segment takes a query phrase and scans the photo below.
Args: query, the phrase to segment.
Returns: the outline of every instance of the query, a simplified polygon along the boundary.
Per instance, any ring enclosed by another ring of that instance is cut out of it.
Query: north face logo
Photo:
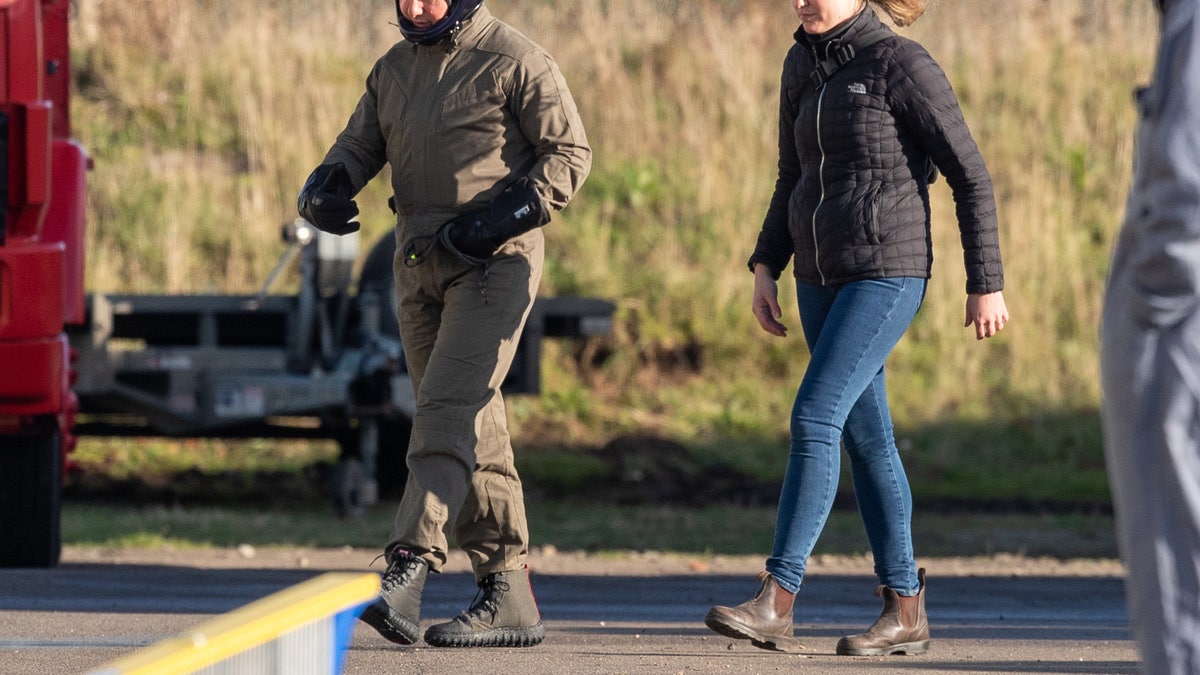
[[[866,88],[864,84],[860,82],[854,82],[848,85],[848,92],[854,94],[866,94]]]

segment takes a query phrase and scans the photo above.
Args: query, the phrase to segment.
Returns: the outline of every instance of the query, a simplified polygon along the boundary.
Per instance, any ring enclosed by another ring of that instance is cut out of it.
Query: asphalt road
[[[878,615],[881,602],[871,594],[875,584],[867,560],[833,558],[813,561],[796,612],[796,635],[804,648],[794,655],[768,652],[716,635],[703,626],[702,618],[712,604],[737,604],[754,594],[760,560],[736,558],[692,559],[651,554],[599,557],[544,552],[531,557],[535,590],[547,629],[546,642],[535,648],[450,650],[392,645],[359,622],[344,665],[346,674],[417,673],[766,673],[1137,673],[1137,656],[1130,639],[1122,597],[1121,567],[1114,561],[1064,561],[1011,558],[921,560],[928,570],[927,605],[934,638],[928,655],[878,658],[840,658],[832,653],[839,636],[863,630]],[[0,674],[82,673],[139,648],[173,636],[212,617],[324,572],[379,570],[369,551],[205,551],[122,552],[68,549],[59,568],[48,570],[0,570]],[[429,577],[423,609],[423,626],[455,615],[470,603],[476,591],[463,559],[455,559],[446,573]]]

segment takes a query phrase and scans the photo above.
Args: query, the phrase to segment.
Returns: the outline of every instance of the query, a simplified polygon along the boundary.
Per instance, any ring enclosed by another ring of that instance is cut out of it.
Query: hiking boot
[[[793,635],[793,609],[794,595],[781,588],[769,572],[763,571],[757,576],[761,581],[760,589],[754,598],[735,607],[716,606],[709,610],[704,621],[709,628],[722,635],[736,639],[748,639],[753,646],[764,649],[787,652],[797,647]]]
[[[840,655],[873,656],[903,653],[912,655],[923,654],[929,650],[930,634],[925,608],[925,571],[922,567],[918,570],[919,590],[917,595],[910,597],[901,596],[887,586],[876,587],[875,595],[884,597],[884,606],[881,616],[865,633],[844,637],[837,644],[836,653]]]
[[[540,644],[544,637],[544,627],[533,595],[527,569],[489,574],[478,582],[480,591],[471,607],[451,621],[431,626],[424,635],[425,642],[434,647],[530,647]]]
[[[362,612],[361,620],[376,629],[384,638],[401,645],[412,645],[419,637],[419,622],[421,598],[429,567],[426,561],[402,549],[395,549],[392,553],[388,568],[382,576],[379,597]]]

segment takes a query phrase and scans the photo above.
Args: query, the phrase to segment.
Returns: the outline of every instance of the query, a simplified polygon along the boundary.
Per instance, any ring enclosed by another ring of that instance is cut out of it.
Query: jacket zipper
[[[820,187],[820,194],[818,202],[813,211],[811,222],[814,250],[814,263],[820,279],[821,286],[826,286],[826,279],[821,268],[817,231],[817,214],[823,203],[825,195],[825,188],[823,172],[826,159],[820,134],[821,124],[821,114],[824,94],[827,86],[823,83],[818,95],[816,118],[816,138],[820,158],[818,174],[818,180]]]
[[[440,51],[441,45],[413,45],[417,52],[418,67],[423,66],[428,69],[436,67],[436,74],[429,86],[420,98],[425,99],[424,118],[432,121],[432,126],[425,135],[422,145],[422,162],[426,163],[436,154],[437,132],[441,124],[441,110],[438,104],[445,96],[439,95],[446,72],[448,59]],[[414,192],[422,197],[414,202],[414,211],[419,212],[427,209],[432,188],[423,182],[420,189]],[[426,180],[426,172],[422,172],[421,182]]]

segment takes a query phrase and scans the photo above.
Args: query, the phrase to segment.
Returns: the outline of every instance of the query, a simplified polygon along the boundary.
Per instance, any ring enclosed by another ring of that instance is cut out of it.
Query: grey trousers
[[[1139,122],[1134,177],[1124,223],[1113,255],[1101,329],[1104,445],[1122,556],[1127,566],[1126,602],[1146,674],[1200,673],[1200,115],[1200,0],[1170,0],[1166,6],[1153,83],[1139,96]]]
[[[1120,292],[1111,292],[1105,322],[1102,369],[1105,388],[1104,429],[1107,468],[1114,500],[1120,549],[1128,570],[1126,596],[1130,618],[1147,673],[1200,673],[1200,312],[1167,330],[1138,328],[1131,314],[1120,309]]]
[[[485,268],[470,266],[438,246],[424,262],[411,268],[404,266],[399,251],[395,266],[399,321],[405,356],[415,391],[416,406],[407,458],[409,474],[386,551],[399,546],[426,560],[434,571],[440,571],[447,559],[449,527],[457,543],[468,554],[477,579],[495,572],[524,568],[528,550],[528,531],[521,482],[516,471],[500,387],[508,372],[539,285],[544,255],[544,238],[538,229],[508,243]]]

